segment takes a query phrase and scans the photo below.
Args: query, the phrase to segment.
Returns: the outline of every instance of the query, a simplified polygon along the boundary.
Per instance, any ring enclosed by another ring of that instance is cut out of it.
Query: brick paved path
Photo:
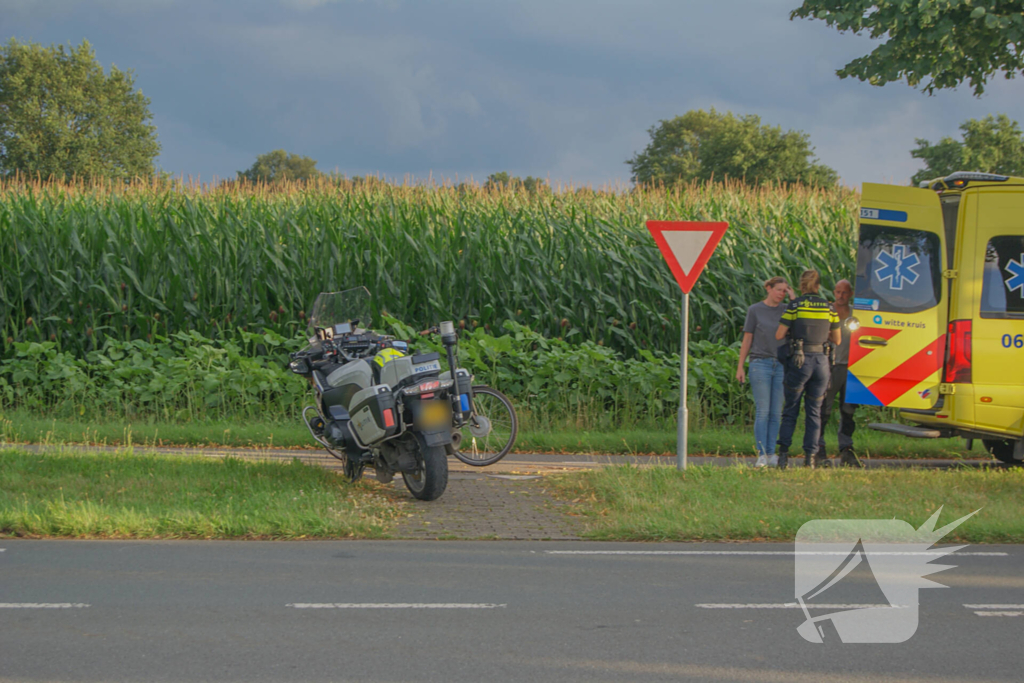
[[[576,540],[579,527],[573,518],[563,514],[566,504],[553,499],[543,491],[540,478],[501,478],[480,474],[460,474],[452,472],[446,492],[438,501],[424,502],[412,499],[398,477],[396,490],[409,498],[404,510],[409,516],[390,532],[392,537],[407,539],[435,539]]]

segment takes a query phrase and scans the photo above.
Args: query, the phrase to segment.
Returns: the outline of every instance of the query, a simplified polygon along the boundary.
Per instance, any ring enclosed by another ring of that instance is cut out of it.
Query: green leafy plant
[[[232,419],[294,419],[311,398],[306,380],[286,369],[288,354],[304,346],[305,338],[237,330],[234,338],[213,340],[193,331],[155,337],[153,341],[111,339],[81,358],[51,342],[15,342],[13,357],[0,361],[0,408],[24,409],[53,416],[110,416],[178,421]],[[459,346],[459,364],[474,373],[477,382],[491,385],[510,395],[530,427],[617,429],[633,425],[657,426],[674,419],[679,403],[679,356],[643,350],[638,357],[626,357],[611,348],[592,342],[575,343],[547,338],[525,326],[509,321],[499,337],[479,327],[464,331]],[[738,345],[725,346],[705,341],[691,345],[689,385],[695,424],[745,424],[753,413],[747,389],[730,378],[737,361]],[[442,350],[439,340],[419,338],[410,326],[387,315],[384,330],[414,341],[416,351]]]

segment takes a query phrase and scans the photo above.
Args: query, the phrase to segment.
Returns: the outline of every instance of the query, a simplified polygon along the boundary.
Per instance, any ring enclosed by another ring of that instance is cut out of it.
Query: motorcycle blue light
[[[461,410],[464,412],[468,412],[470,409],[469,397],[468,394],[462,394],[460,398],[461,400]]]

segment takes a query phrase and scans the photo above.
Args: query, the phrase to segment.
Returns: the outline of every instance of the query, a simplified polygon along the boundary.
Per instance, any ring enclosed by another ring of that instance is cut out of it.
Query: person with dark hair
[[[754,435],[755,439],[756,467],[773,466],[777,464],[775,449],[784,402],[783,387],[784,367],[777,357],[779,342],[774,336],[785,309],[782,303],[786,296],[794,299],[794,292],[783,277],[772,277],[764,283],[766,298],[748,308],[743,329],[744,334],[735,378],[742,384],[747,377],[743,366],[749,356],[749,378],[755,405]]]
[[[805,270],[800,277],[801,296],[791,301],[781,319],[775,335],[778,340],[788,339],[788,352],[784,381],[785,401],[777,446],[779,469],[785,469],[788,464],[788,456],[800,409],[800,401],[804,398],[805,416],[804,456],[813,456],[818,452],[821,424],[820,415],[821,405],[829,382],[830,368],[825,346],[826,342],[840,344],[841,336],[839,318],[834,308],[820,295],[820,276],[816,270]]]
[[[838,434],[838,445],[841,465],[855,467],[862,466],[853,449],[853,436],[856,426],[854,419],[856,405],[845,402],[851,336],[851,332],[844,322],[851,316],[850,302],[853,295],[853,289],[849,280],[843,279],[836,283],[833,291],[835,300],[833,305],[842,324],[841,331],[842,340],[834,350],[834,360],[831,371],[831,380],[823,401],[821,411],[821,435],[819,439],[819,448],[814,461],[823,464],[828,463],[824,433],[837,397],[839,401],[840,423]],[[806,455],[806,464],[810,464],[810,456]]]

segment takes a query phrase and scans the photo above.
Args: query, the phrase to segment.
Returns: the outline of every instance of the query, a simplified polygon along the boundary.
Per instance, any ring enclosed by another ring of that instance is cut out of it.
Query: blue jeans
[[[754,431],[757,455],[771,455],[775,454],[784,403],[784,365],[774,358],[757,358],[750,360],[748,375],[753,394],[755,409]]]

